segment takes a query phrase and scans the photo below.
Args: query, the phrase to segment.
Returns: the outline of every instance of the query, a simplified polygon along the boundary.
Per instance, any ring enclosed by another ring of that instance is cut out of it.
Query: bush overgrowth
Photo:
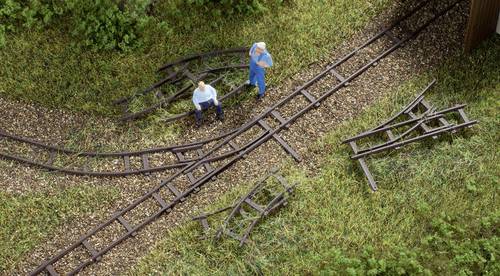
[[[202,7],[207,10],[211,10],[213,14],[218,16],[223,15],[239,13],[256,13],[263,10],[265,7],[264,0],[185,0],[187,4],[192,5],[199,7]],[[282,2],[284,0],[275,0],[278,2]]]
[[[6,44],[6,33],[35,28],[41,29],[53,26],[65,29],[74,36],[76,45],[90,48],[94,50],[109,50],[113,49],[128,50],[140,47],[143,43],[148,29],[153,29],[159,32],[169,31],[167,24],[150,15],[154,5],[154,0],[133,0],[129,1],[119,0],[70,0],[64,1],[42,0],[0,0],[0,48]],[[216,16],[246,13],[256,13],[263,10],[265,5],[263,0],[184,0],[171,3],[167,6],[181,14],[190,11],[192,7],[209,10]],[[177,9],[179,4],[186,4],[182,10]],[[279,2],[283,0],[272,0]]]
[[[24,1],[16,0],[0,0],[0,46],[5,43],[5,30],[12,32],[25,28],[43,28],[54,25],[67,29],[76,39],[76,45],[85,46],[97,50],[106,49],[104,50],[116,49],[125,50],[135,48],[141,44],[141,38],[147,25],[153,22],[153,17],[147,15],[147,10],[150,0],[117,1],[111,0],[69,0],[65,1],[35,0]]]

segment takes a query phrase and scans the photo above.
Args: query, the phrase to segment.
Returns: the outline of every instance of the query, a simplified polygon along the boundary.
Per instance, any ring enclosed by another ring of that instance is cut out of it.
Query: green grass
[[[286,172],[289,179],[301,182],[299,188],[288,206],[256,228],[250,238],[256,243],[239,249],[236,242],[229,240],[216,244],[198,239],[199,225],[191,223],[169,232],[153,251],[145,257],[131,273],[136,275],[153,274],[231,275],[236,274],[324,274],[355,275],[362,274],[377,275],[425,274],[446,275],[496,275],[500,269],[500,243],[498,230],[500,226],[500,205],[498,198],[500,163],[498,142],[500,118],[498,111],[500,91],[500,41],[498,37],[486,43],[472,55],[457,57],[427,75],[416,77],[382,99],[357,118],[344,123],[318,142],[313,150],[325,153],[320,172],[313,179],[293,164],[288,164]],[[466,111],[470,118],[479,120],[480,124],[465,132],[410,146],[383,156],[367,160],[381,190],[372,194],[358,165],[349,159],[351,153],[348,147],[340,144],[343,139],[375,125],[401,108],[435,76],[440,82],[428,95],[429,100],[438,107],[447,107],[457,103],[468,103]],[[225,196],[214,208],[227,205],[249,188],[249,184],[237,188]]]
[[[158,77],[155,73],[156,68],[170,60],[190,53],[244,45],[249,46],[253,42],[263,40],[267,42],[277,64],[270,72],[270,83],[275,84],[294,74],[308,64],[325,56],[337,45],[367,23],[370,18],[381,10],[391,0],[378,0],[300,1],[294,0],[281,5],[273,4],[263,14],[254,16],[214,17],[209,13],[198,10],[183,12],[182,16],[168,11],[169,1],[161,1],[156,11],[158,17],[170,23],[173,29],[172,33],[163,33],[151,29],[144,49],[129,53],[84,51],[71,46],[72,39],[63,28],[27,31],[8,35],[6,46],[0,50],[0,95],[6,97],[32,102],[53,108],[63,108],[106,115],[116,115],[117,111],[111,104],[113,100],[122,96],[132,94],[154,82]]]
[[[37,245],[54,232],[61,225],[69,222],[75,218],[88,215],[98,210],[102,204],[106,204],[114,200],[118,197],[118,191],[113,189],[88,187],[83,186],[79,187],[72,187],[59,192],[49,193],[43,192],[36,192],[23,195],[11,195],[0,191],[0,274],[4,271],[10,270],[20,261],[24,254],[32,250]]]

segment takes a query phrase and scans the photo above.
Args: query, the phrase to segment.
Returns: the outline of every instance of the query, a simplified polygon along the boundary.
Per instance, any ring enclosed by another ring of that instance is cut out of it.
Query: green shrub
[[[265,7],[265,1],[261,0],[185,0],[187,4],[205,8],[206,10],[210,10],[217,16],[230,14],[241,13],[239,14],[256,13],[262,11]],[[282,3],[282,0],[277,1]]]
[[[36,27],[41,28],[50,24],[55,18],[64,14],[67,10],[65,2],[61,1],[33,0],[26,1],[10,0],[0,0],[0,23],[5,25],[7,30],[14,31],[17,27],[22,26],[29,28]]]
[[[496,211],[489,215],[476,220],[471,226],[467,227],[455,217],[443,214],[432,220],[430,226],[431,234],[427,235],[421,242],[432,251],[438,252],[442,252],[441,258],[449,260],[445,262],[445,265],[441,268],[446,271],[453,271],[460,275],[487,274],[500,270],[500,265],[497,259],[500,254],[500,240],[498,236],[498,230],[500,226],[500,212]]]
[[[153,17],[147,15],[147,10],[151,0],[116,1],[112,0],[69,0],[65,1],[35,0],[24,1],[12,0],[0,0],[0,24],[4,25],[0,29],[0,47],[5,41],[5,31],[14,31],[19,30],[23,27],[28,29],[33,28],[43,28],[56,23],[61,27],[68,29],[77,40],[76,45],[85,46],[95,50],[104,50],[116,49],[125,50],[135,48],[141,45],[142,36],[147,25],[153,22]],[[164,27],[164,23],[159,26]]]
[[[131,48],[135,48],[141,44],[141,40],[139,38],[144,31],[145,27],[151,22],[152,18],[146,15],[146,8],[149,1],[141,0],[131,1],[132,6],[129,4],[126,9],[119,7],[113,0],[100,0],[94,1],[78,0],[68,1],[69,8],[72,12],[72,34],[77,37],[81,37],[79,44],[92,48],[96,50],[103,49],[107,50],[116,49],[126,50]]]
[[[148,30],[154,30],[158,32],[168,32],[168,28],[165,22],[158,22],[154,17],[149,15],[154,7],[153,0],[70,0],[64,1],[42,0],[0,0],[0,47],[5,44],[5,38],[6,32],[13,32],[21,30],[35,28],[41,29],[51,26],[67,29],[74,37],[77,45],[86,47],[96,50],[109,50],[114,49],[127,50],[139,47],[144,43],[145,37],[149,35]],[[202,9],[202,11],[210,10],[214,16],[255,13],[265,10],[266,0],[182,0],[170,2],[167,6],[171,13],[184,16],[186,12],[191,12],[193,7]],[[282,2],[282,0],[267,0],[268,1]]]

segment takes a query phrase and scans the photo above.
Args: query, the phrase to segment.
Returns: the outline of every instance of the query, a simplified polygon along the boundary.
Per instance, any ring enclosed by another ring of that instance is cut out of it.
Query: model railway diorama
[[[113,152],[81,152],[47,144],[0,130],[0,137],[3,146],[0,152],[0,157],[40,169],[62,174],[98,177],[120,177],[145,174],[171,170],[172,174],[133,202],[117,211],[79,238],[53,256],[46,256],[46,260],[32,271],[31,275],[46,273],[53,275],[65,274],[72,275],[101,260],[103,256],[126,240],[135,236],[146,226],[162,216],[167,216],[175,208],[257,148],[270,141],[279,146],[296,162],[302,162],[303,156],[287,142],[283,134],[301,117],[320,106],[324,100],[343,89],[370,69],[420,35],[425,35],[424,30],[463,1],[441,1],[427,0],[420,2],[403,16],[369,37],[366,41],[338,60],[330,62],[328,66],[286,96],[238,127],[212,137],[184,144],[131,151]],[[248,66],[248,48],[235,48],[191,55],[162,66],[157,71],[163,77],[151,86],[130,96],[115,100],[114,105],[121,110],[120,121],[124,122],[142,119],[161,110],[170,110],[177,102],[190,100],[191,92],[200,80],[212,85],[228,82],[225,90],[219,99],[223,102],[240,94],[247,87],[245,83]],[[359,178],[366,176],[371,190],[377,191],[378,187],[367,165],[367,158],[394,149],[399,149],[408,144],[428,139],[435,139],[446,133],[454,133],[474,125],[478,122],[465,114],[466,104],[443,108],[434,106],[423,96],[437,81],[433,81],[405,107],[383,123],[342,142],[351,147],[353,154],[351,158],[360,165]],[[287,204],[287,199],[294,189],[276,170],[269,175],[277,178],[283,189],[279,193],[265,189],[267,176],[234,204],[218,211],[197,216],[194,220],[199,221],[207,234],[209,229],[208,218],[215,214],[225,212],[229,214],[215,233],[216,240],[226,236],[236,239],[243,245],[247,242],[251,230],[265,217]],[[128,222],[125,217],[147,201],[155,201],[157,209],[153,213],[145,215],[139,223]],[[105,231],[111,225],[118,223],[125,230],[106,244],[96,245],[91,242],[92,238]],[[74,252],[82,250],[88,254],[85,258],[80,258],[69,271],[58,271],[57,263]],[[239,235],[229,225],[239,216],[247,214],[250,210],[256,213],[248,227]],[[171,113],[162,119],[165,123],[183,119],[194,115],[194,109]],[[341,66],[357,57],[363,51],[370,56],[356,68],[346,69]],[[333,79],[336,84],[325,89],[312,89],[327,78]],[[264,203],[256,204],[257,194],[263,191],[273,194]],[[419,18],[417,26],[408,23],[415,18]],[[376,50],[364,51],[377,44]],[[378,139],[378,143],[364,141]],[[133,107],[139,102],[139,109]]]

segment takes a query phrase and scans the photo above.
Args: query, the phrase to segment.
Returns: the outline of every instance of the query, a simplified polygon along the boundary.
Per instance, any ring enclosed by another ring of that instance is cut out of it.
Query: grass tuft
[[[24,195],[13,195],[1,192],[0,193],[0,272],[12,269],[22,257],[23,255],[31,250],[42,241],[53,234],[57,227],[79,217],[87,215],[98,210],[100,206],[100,202],[107,203],[116,199],[118,195],[118,191],[113,189],[89,187],[81,187],[74,187],[55,193],[41,193],[37,192]]]

